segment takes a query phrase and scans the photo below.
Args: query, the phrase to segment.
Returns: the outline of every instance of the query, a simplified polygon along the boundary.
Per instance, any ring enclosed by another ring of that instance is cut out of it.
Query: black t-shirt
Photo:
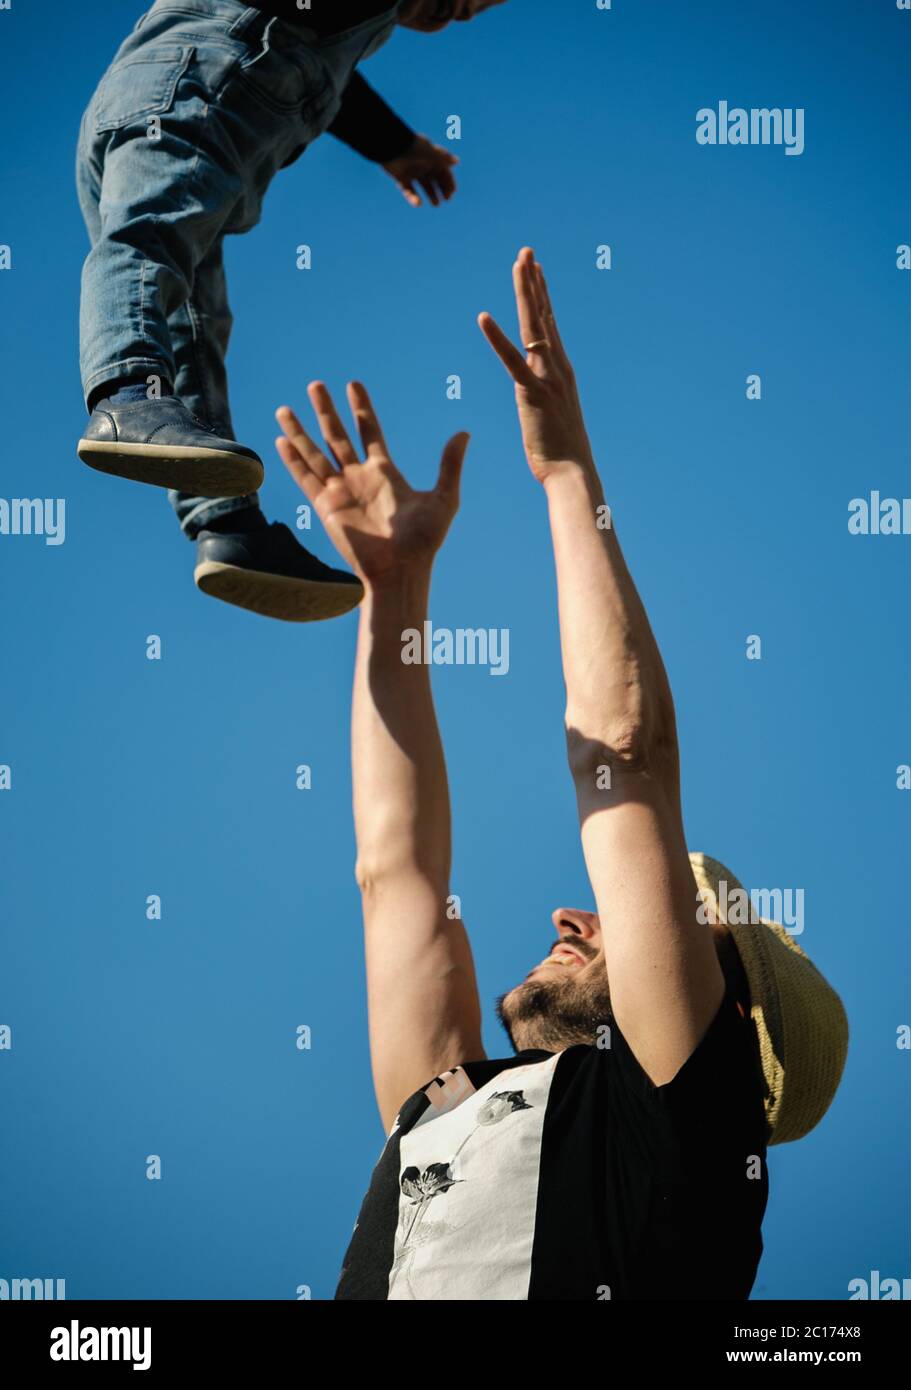
[[[404,1104],[373,1174],[345,1259],[336,1300],[469,1300],[746,1299],[762,1253],[761,1226],[768,1194],[763,1083],[754,1024],[729,989],[706,1035],[671,1082],[656,1088],[642,1069],[615,1023],[607,1046],[575,1046],[558,1053],[526,1051],[508,1059],[467,1063],[434,1080]]]

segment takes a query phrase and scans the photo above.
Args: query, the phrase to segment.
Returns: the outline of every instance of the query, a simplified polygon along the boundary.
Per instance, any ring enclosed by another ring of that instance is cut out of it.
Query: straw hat
[[[848,1023],[840,998],[782,925],[759,919],[754,911],[746,914],[751,920],[741,925],[727,919],[719,899],[719,885],[725,882],[728,901],[737,892],[736,902],[749,903],[749,896],[734,876],[721,863],[699,852],[689,856],[700,895],[719,921],[727,924],[749,982],[752,1016],[758,1036],[761,1061],[767,1089],[765,1103],[770,1145],[800,1139],[821,1120],[833,1098],[842,1074],[847,1051]]]

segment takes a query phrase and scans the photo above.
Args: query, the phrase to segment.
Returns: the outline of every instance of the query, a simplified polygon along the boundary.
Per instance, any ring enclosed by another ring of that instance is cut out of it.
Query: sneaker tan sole
[[[293,622],[319,621],[342,615],[357,607],[363,596],[363,587],[359,585],[306,580],[248,569],[216,561],[207,561],[195,567],[194,576],[197,587],[206,594],[261,615]]]
[[[206,497],[226,497],[243,496],[256,491],[263,481],[264,471],[261,462],[245,455],[218,449],[201,449],[193,446],[137,444],[81,439],[77,447],[78,458],[95,470],[135,481]]]

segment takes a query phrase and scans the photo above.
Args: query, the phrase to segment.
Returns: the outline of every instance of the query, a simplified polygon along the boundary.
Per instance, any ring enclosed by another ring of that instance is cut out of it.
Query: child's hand
[[[457,188],[451,167],[459,162],[455,155],[421,135],[417,135],[412,145],[404,154],[383,164],[384,168],[397,183],[403,195],[412,206],[419,207],[423,202],[414,184],[419,184],[433,207],[450,198]]]

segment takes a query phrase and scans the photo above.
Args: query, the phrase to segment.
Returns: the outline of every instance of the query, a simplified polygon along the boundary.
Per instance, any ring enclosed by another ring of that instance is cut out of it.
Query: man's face
[[[470,20],[483,11],[505,2],[505,0],[405,0],[398,16],[398,23],[403,26],[426,33],[438,32],[454,21],[461,22]]]
[[[497,1014],[517,1052],[531,1048],[555,1051],[578,1044],[592,1045],[597,1041],[599,1028],[611,1021],[610,996],[598,914],[579,910],[559,908],[551,915],[557,938],[546,958],[532,969],[525,980],[497,1001]]]

